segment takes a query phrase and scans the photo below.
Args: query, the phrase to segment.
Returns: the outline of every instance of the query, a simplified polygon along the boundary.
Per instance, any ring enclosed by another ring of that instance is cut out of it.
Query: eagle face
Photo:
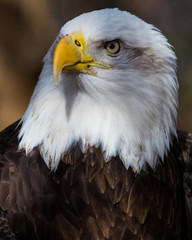
[[[75,144],[80,144],[82,151],[86,152],[87,144],[96,147],[101,146],[107,162],[113,156],[119,156],[126,168],[131,167],[138,172],[143,168],[145,161],[154,169],[159,159],[163,159],[170,146],[172,135],[176,134],[175,127],[178,83],[175,71],[176,57],[166,39],[156,28],[127,12],[116,9],[105,9],[84,14],[70,21],[63,26],[56,40],[50,49],[44,60],[44,66],[27,111],[22,119],[22,126],[20,134],[20,147],[29,152],[36,146],[40,146],[41,153],[47,165],[52,169],[56,168],[61,158],[62,154],[67,152]]]

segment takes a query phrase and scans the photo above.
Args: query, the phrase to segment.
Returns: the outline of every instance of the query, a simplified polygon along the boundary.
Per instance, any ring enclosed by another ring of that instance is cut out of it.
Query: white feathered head
[[[56,40],[49,51],[44,60],[44,66],[28,108],[22,120],[22,126],[20,134],[20,148],[25,148],[27,152],[31,151],[34,147],[39,146],[44,160],[50,168],[55,169],[62,155],[69,150],[74,143],[81,143],[82,151],[86,151],[87,143],[92,146],[101,146],[107,162],[113,156],[119,156],[127,169],[130,165],[136,171],[140,171],[146,162],[154,169],[159,158],[163,158],[170,146],[172,136],[176,134],[175,126],[178,84],[175,71],[176,67],[176,57],[166,39],[158,29],[127,12],[116,9],[105,9],[83,14],[68,22],[63,26]]]

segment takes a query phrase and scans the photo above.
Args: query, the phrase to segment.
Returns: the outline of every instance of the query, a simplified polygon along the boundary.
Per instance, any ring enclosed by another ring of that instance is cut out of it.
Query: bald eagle
[[[176,75],[176,57],[167,40],[158,29],[126,11],[115,9],[105,9],[83,14],[65,24],[44,59],[44,65],[28,107],[22,119],[0,133],[0,239],[36,240],[40,239],[55,240],[149,240],[192,239],[192,177],[192,135],[181,131],[177,133],[175,125],[177,116],[178,94],[178,83]]]

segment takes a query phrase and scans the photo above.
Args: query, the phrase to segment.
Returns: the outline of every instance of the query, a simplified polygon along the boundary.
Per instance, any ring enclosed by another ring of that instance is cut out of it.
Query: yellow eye
[[[118,41],[111,41],[106,43],[105,48],[109,53],[114,54],[118,53],[120,49],[120,45]]]

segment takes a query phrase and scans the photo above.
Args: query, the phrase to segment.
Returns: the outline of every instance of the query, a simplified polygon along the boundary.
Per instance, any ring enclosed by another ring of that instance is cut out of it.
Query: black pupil
[[[75,44],[80,47],[81,45],[79,41],[77,40],[75,40]]]
[[[115,44],[114,43],[110,43],[109,48],[113,50],[114,48],[115,50]]]

